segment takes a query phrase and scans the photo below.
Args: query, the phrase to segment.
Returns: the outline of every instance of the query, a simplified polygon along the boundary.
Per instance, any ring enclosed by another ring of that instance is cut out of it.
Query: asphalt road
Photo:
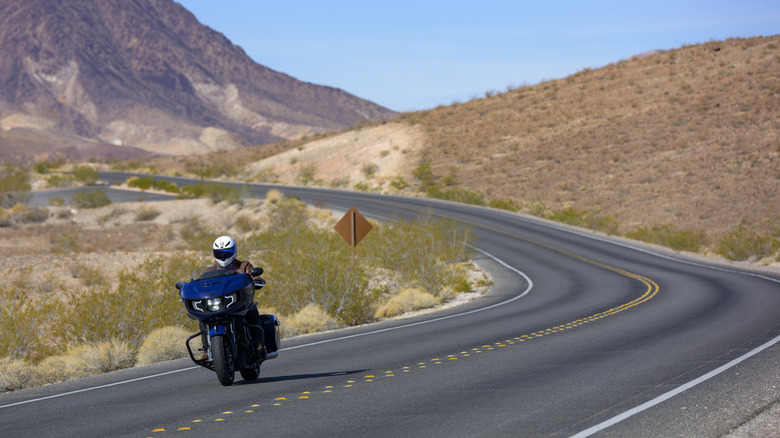
[[[482,299],[434,314],[283,341],[279,358],[265,363],[258,382],[221,387],[213,373],[181,360],[0,395],[0,436],[307,436],[621,436],[720,436],[752,418],[769,401],[778,399],[776,358],[780,336],[780,280],[775,276],[708,265],[627,243],[504,212],[442,202],[315,189],[285,188],[281,191],[322,207],[345,211],[352,206],[370,217],[411,217],[423,214],[450,217],[469,224],[477,235],[478,263],[492,275],[495,285]],[[260,197],[268,187],[256,186],[251,192]],[[103,179],[125,180],[126,175],[103,175]]]

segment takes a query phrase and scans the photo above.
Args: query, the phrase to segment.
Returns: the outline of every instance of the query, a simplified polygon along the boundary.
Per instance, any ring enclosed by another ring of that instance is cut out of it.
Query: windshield
[[[192,271],[191,278],[192,281],[197,280],[209,279],[221,277],[231,275],[237,273],[234,271],[230,271],[223,269],[219,268],[215,269],[215,265],[210,265],[206,266],[199,267]]]

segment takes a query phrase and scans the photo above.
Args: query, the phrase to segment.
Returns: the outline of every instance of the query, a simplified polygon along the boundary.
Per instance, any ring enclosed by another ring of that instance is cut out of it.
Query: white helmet
[[[235,240],[229,236],[220,236],[213,242],[213,251],[215,259],[220,266],[225,267],[235,260],[237,255],[237,248]]]

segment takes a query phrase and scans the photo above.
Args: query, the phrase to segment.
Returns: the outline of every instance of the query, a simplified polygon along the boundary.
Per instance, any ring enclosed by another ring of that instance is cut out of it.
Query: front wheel
[[[232,356],[226,349],[230,347],[229,342],[225,342],[224,335],[216,335],[211,338],[211,346],[214,365],[214,369],[217,375],[219,382],[224,386],[228,386],[232,384],[234,380],[234,370],[232,360]]]
[[[260,364],[256,364],[251,367],[240,370],[240,373],[243,380],[248,381],[252,381],[256,380],[259,376],[260,370]]]

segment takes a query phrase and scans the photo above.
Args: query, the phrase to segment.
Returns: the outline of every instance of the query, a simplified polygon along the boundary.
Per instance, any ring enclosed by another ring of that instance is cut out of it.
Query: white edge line
[[[588,437],[622,421],[630,417],[653,407],[681,393],[722,373],[753,356],[780,342],[780,335],[753,350],[741,356],[702,376],[676,388],[636,407],[622,413],[614,417],[571,436],[571,438],[583,438]]]
[[[57,398],[84,392],[116,386],[120,385],[144,380],[163,376],[199,368],[198,366],[185,368],[171,371],[152,375],[126,380],[103,385],[85,388],[68,392],[22,401],[0,406],[0,409],[37,402],[45,400]]]
[[[478,248],[474,249],[521,276],[525,279],[528,284],[527,288],[520,294],[509,299],[489,306],[465,312],[423,321],[378,330],[335,338],[281,349],[280,351],[287,351],[322,344],[343,340],[380,333],[420,325],[472,314],[505,305],[517,300],[527,295],[533,287],[533,283],[529,277],[524,273],[492,255]],[[181,372],[200,368],[199,365],[157,374],[82,389],[13,403],[4,405],[0,405],[0,409],[22,405],[91,391],[164,376]]]

